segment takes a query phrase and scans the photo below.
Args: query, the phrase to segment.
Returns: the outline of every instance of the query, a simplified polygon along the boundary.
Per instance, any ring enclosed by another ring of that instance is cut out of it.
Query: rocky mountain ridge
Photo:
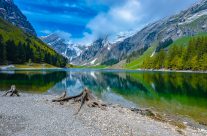
[[[111,46],[111,45],[107,39],[100,38],[95,41],[89,46],[84,50],[83,51],[80,55],[72,60],[72,64],[79,65],[83,65],[87,66],[94,65],[100,65],[100,60],[98,60],[99,54],[104,55],[107,50],[110,50]]]
[[[51,47],[55,50],[60,54],[61,54],[71,60],[74,58],[75,58],[81,54],[83,49],[86,48],[81,45],[77,44],[75,44],[62,37],[57,33],[53,33],[47,36],[44,36],[40,37],[40,39]]]
[[[19,9],[14,3],[13,0],[0,0],[0,17],[16,26],[20,28],[25,32],[32,35],[36,36],[36,33],[33,27],[27,19],[25,15],[23,15],[21,11]]]

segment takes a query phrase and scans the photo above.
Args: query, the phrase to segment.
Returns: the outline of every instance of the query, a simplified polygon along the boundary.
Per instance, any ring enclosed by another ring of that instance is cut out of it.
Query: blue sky
[[[176,13],[181,10],[185,9],[194,3],[199,0],[14,0],[15,3],[27,17],[34,27],[38,35],[38,36],[42,36],[47,35],[54,32],[58,32],[75,41],[84,42],[88,42],[107,34],[109,35],[113,35],[120,32],[132,30],[139,30],[147,24],[164,17],[172,15]]]

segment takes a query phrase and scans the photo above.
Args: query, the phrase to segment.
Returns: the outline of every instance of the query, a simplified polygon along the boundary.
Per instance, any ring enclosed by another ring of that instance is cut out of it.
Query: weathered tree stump
[[[18,90],[17,90],[15,85],[12,85],[10,90],[9,90],[2,96],[7,96],[10,92],[10,96],[14,96],[15,95],[19,97],[20,96]]]
[[[95,96],[93,96],[93,95],[89,89],[85,88],[81,93],[75,96],[67,96],[66,98],[66,92],[63,93],[63,95],[60,95],[62,96],[56,99],[52,100],[52,102],[60,102],[60,103],[69,101],[70,100],[74,100],[74,102],[80,102],[80,108],[79,106],[77,113],[75,114],[78,114],[84,104],[86,103],[88,107],[97,107],[102,109],[103,110],[105,109],[107,105],[102,103],[101,101],[97,100]]]

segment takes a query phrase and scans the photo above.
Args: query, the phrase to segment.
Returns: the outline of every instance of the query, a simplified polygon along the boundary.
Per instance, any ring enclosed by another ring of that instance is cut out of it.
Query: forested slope
[[[149,69],[163,69],[184,70],[207,70],[207,36],[205,35],[202,36],[197,36],[189,38],[184,38],[185,42],[179,42],[183,40],[181,39],[180,39],[176,42],[167,48],[164,48],[162,49],[153,56],[149,57],[146,58],[143,63],[142,68]],[[185,45],[181,44],[183,43],[187,44]]]
[[[0,65],[13,64],[22,64],[27,62],[30,61],[37,63],[46,63],[54,65],[54,66],[63,67],[66,65],[67,61],[68,60],[61,55],[57,53],[52,49],[45,44],[39,39],[34,36],[28,35],[18,28],[0,18]]]

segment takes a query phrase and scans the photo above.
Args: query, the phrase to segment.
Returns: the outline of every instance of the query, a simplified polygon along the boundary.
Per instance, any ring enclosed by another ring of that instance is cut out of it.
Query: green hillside
[[[151,47],[146,50],[143,54],[143,55],[140,56],[136,58],[133,58],[129,61],[128,62],[124,67],[124,68],[129,69],[136,69],[141,68],[142,65],[144,60],[146,59],[144,58],[150,57],[155,50],[157,46],[157,42],[153,43]]]
[[[15,64],[21,64],[31,61],[29,62],[42,63],[46,63],[59,67],[65,67],[67,60],[62,56],[57,53],[51,48],[49,47],[45,44],[39,39],[33,36],[27,34],[23,32],[23,31],[9,23],[0,18],[0,65]]]
[[[159,69],[163,68],[168,69],[173,69],[178,70],[176,69],[183,70],[206,70],[205,65],[207,64],[206,63],[203,59],[207,58],[205,56],[207,52],[206,50],[207,46],[206,41],[207,33],[201,33],[197,35],[190,37],[183,37],[175,41],[171,44],[168,46],[162,49],[158,52],[152,57],[151,56],[156,49],[159,43],[155,43],[149,48],[140,56],[125,64],[124,68],[129,69],[136,69],[140,68],[153,69]],[[188,60],[188,62],[186,57],[186,61],[185,66],[184,65],[185,60],[180,60],[185,58],[182,57],[184,56],[186,52],[190,50],[189,48],[193,48],[194,51],[189,54],[188,53],[189,57],[190,58],[194,60]],[[171,64],[171,66],[167,66],[167,55],[169,58],[170,52],[175,61],[171,63],[177,63],[175,64]],[[192,67],[193,63],[194,61],[196,66]],[[176,53],[180,53],[180,55],[176,56]],[[194,58],[189,56],[191,56],[194,55]],[[190,43],[192,45],[189,47]],[[182,65],[179,63],[183,63]],[[203,52],[200,51],[203,50]],[[176,61],[178,60],[179,62]]]
[[[154,55],[154,56],[150,58],[146,58],[144,62],[143,63],[142,68],[151,69],[162,69],[183,70],[207,70],[207,36],[196,36],[189,38],[189,40],[184,44],[182,42],[178,41],[169,46],[167,50],[163,49],[159,52]]]

